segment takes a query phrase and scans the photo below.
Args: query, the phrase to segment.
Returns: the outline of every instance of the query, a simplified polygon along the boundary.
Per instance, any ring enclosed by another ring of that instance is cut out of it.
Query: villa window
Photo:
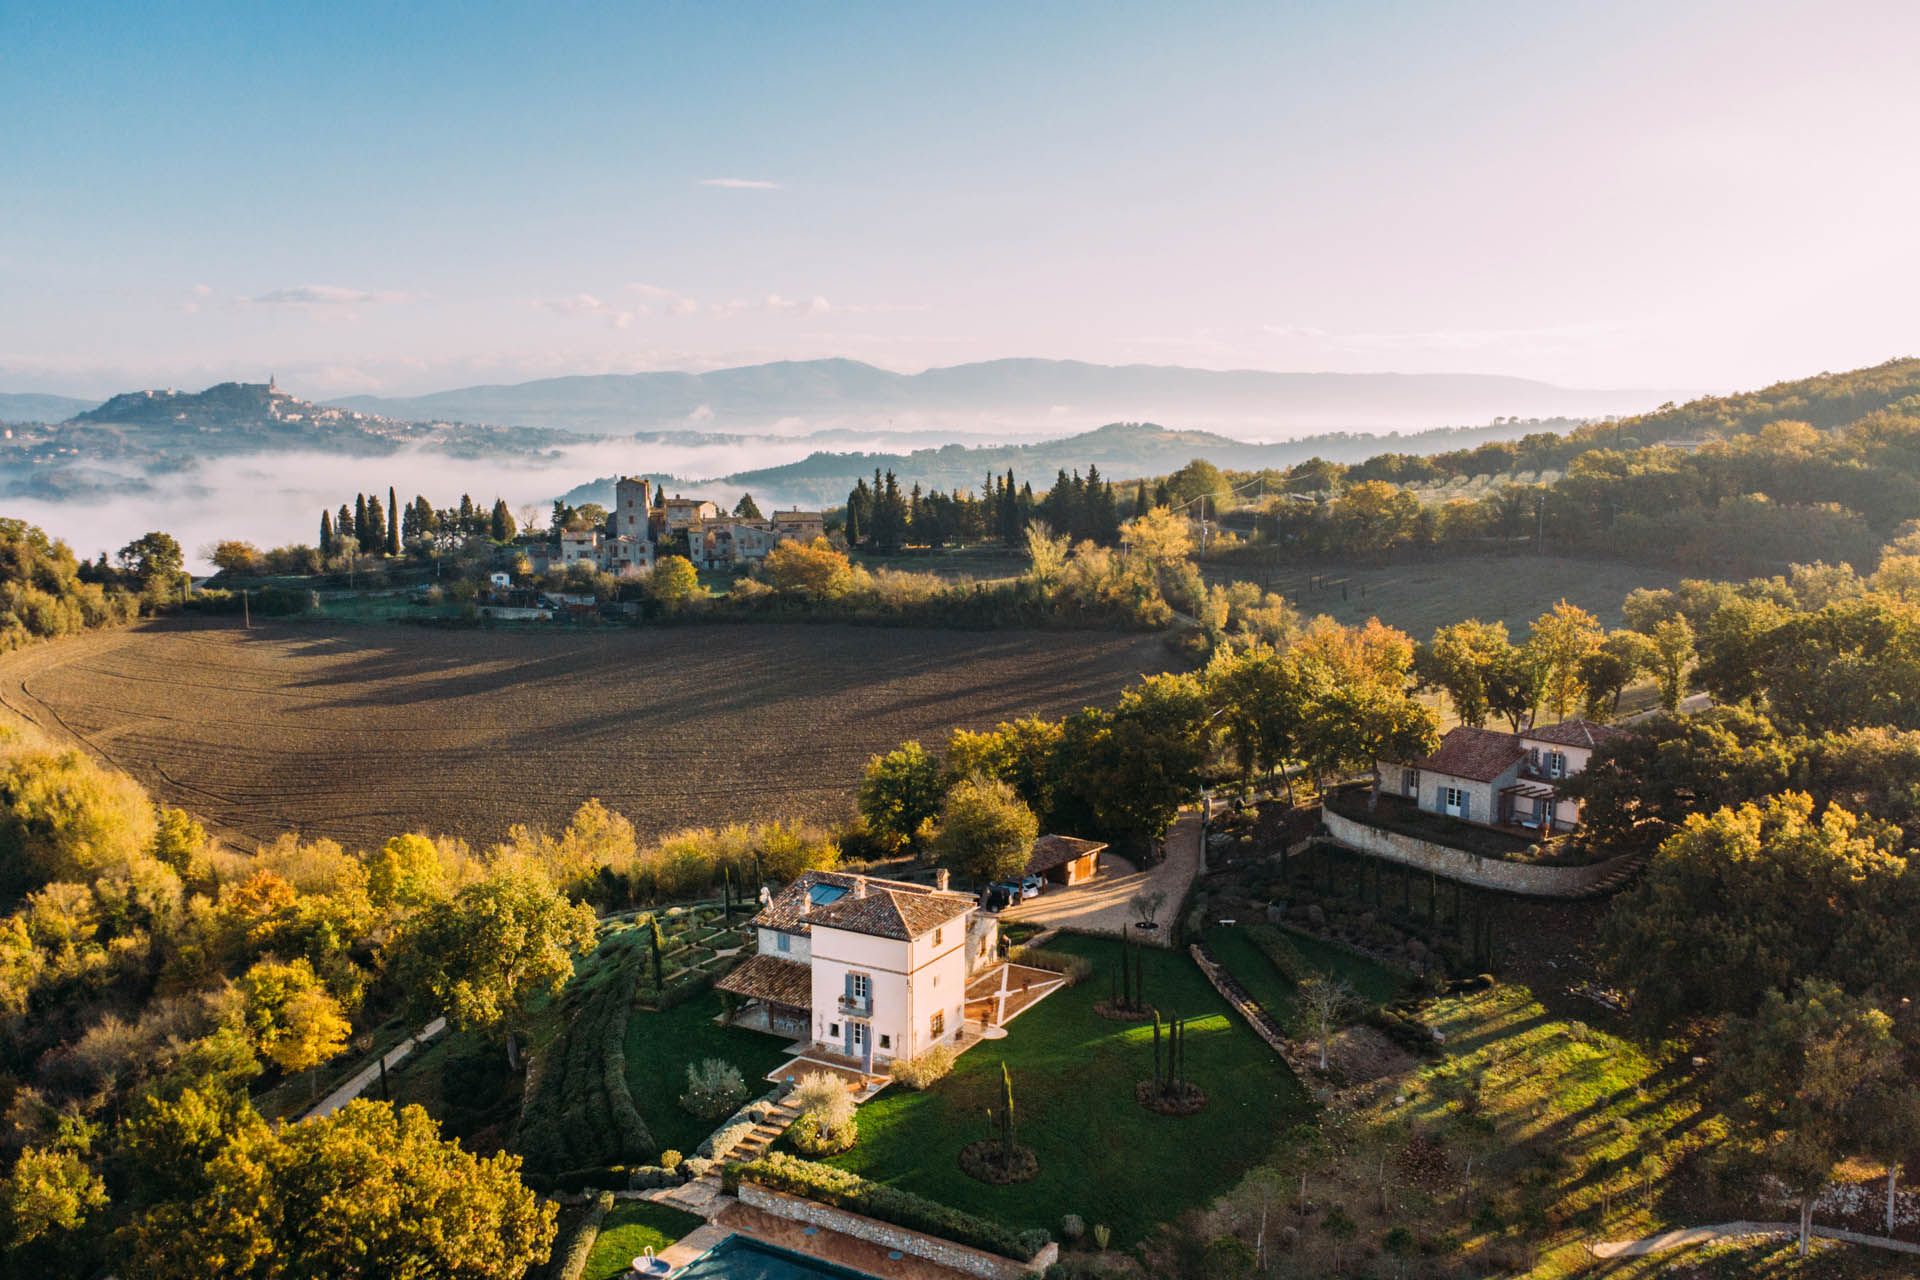
[[[932,944],[936,947],[941,945],[943,932],[941,927],[936,927],[933,933]]]
[[[791,940],[790,936],[784,933],[776,933],[776,950],[781,953],[789,953],[791,950]]]
[[[830,1023],[828,1029],[828,1039],[839,1039],[841,1032],[839,1023]]]
[[[944,1011],[937,1011],[932,1014],[930,1022],[930,1034],[933,1039],[937,1040],[943,1037],[945,1024]]]
[[[1549,776],[1553,778],[1559,778],[1564,776],[1566,771],[1566,757],[1564,753],[1556,751],[1550,753],[1547,758],[1547,771]]]
[[[891,1037],[887,1034],[882,1034],[879,1038],[879,1047],[883,1050],[890,1050],[891,1046]]]

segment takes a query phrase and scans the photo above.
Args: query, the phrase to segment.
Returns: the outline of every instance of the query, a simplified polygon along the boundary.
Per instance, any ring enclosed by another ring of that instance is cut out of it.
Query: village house
[[[697,521],[687,526],[688,556],[696,567],[706,569],[729,569],[749,566],[761,562],[776,545],[790,536],[780,532],[769,522],[724,517],[719,519]]]
[[[1426,811],[1490,826],[1516,826],[1539,831],[1566,831],[1579,824],[1579,802],[1563,793],[1563,782],[1585,770],[1596,747],[1626,731],[1618,728],[1578,719],[1516,733],[1461,725],[1450,731],[1432,754],[1413,762],[1379,762],[1378,775],[1382,794],[1401,796]]]
[[[792,538],[804,542],[809,542],[825,534],[824,515],[821,511],[787,510],[776,510],[771,514],[770,523],[785,538]]]
[[[652,515],[655,541],[683,531],[694,522],[717,519],[721,513],[718,505],[709,500],[676,496],[657,503]]]
[[[821,1051],[860,1062],[869,1073],[875,1062],[914,1056],[941,1042],[958,1043],[963,1035],[969,977],[998,962],[998,923],[969,895],[947,890],[944,872],[935,887],[854,874],[808,872],[769,899],[755,918],[758,951],[717,982],[716,987],[745,1003],[733,1016],[736,1024],[798,1039]]]

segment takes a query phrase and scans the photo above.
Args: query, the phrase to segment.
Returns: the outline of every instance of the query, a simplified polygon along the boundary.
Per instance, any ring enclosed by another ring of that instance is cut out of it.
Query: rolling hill
[[[352,397],[338,401],[343,407],[394,418],[483,422],[589,431],[635,431],[671,426],[749,431],[797,421],[811,428],[854,422],[963,427],[987,423],[1003,428],[1060,430],[1090,422],[1146,419],[1205,427],[1253,427],[1268,438],[1313,431],[1409,429],[1510,416],[1594,417],[1646,409],[1670,396],[1657,391],[1569,389],[1527,379],[1491,375],[1226,371],[1150,365],[1113,366],[1061,360],[1003,359],[900,374],[848,359],[779,362],[703,373],[660,372],[551,378],[518,384],[477,386],[406,398]]]

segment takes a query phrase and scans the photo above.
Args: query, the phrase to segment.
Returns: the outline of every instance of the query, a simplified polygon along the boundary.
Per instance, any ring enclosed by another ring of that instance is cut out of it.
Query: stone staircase
[[[774,1105],[767,1118],[759,1123],[733,1150],[727,1158],[738,1161],[752,1161],[766,1154],[774,1143],[798,1118],[799,1112],[786,1098]]]

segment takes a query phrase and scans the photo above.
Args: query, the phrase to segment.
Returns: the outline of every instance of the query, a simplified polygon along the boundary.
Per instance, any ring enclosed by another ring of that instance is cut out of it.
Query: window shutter
[[[851,1002],[855,996],[855,989],[854,976],[850,971],[844,975],[845,996]]]
[[[1460,792],[1460,818],[1467,819],[1470,815],[1470,805],[1471,793],[1463,788]]]

